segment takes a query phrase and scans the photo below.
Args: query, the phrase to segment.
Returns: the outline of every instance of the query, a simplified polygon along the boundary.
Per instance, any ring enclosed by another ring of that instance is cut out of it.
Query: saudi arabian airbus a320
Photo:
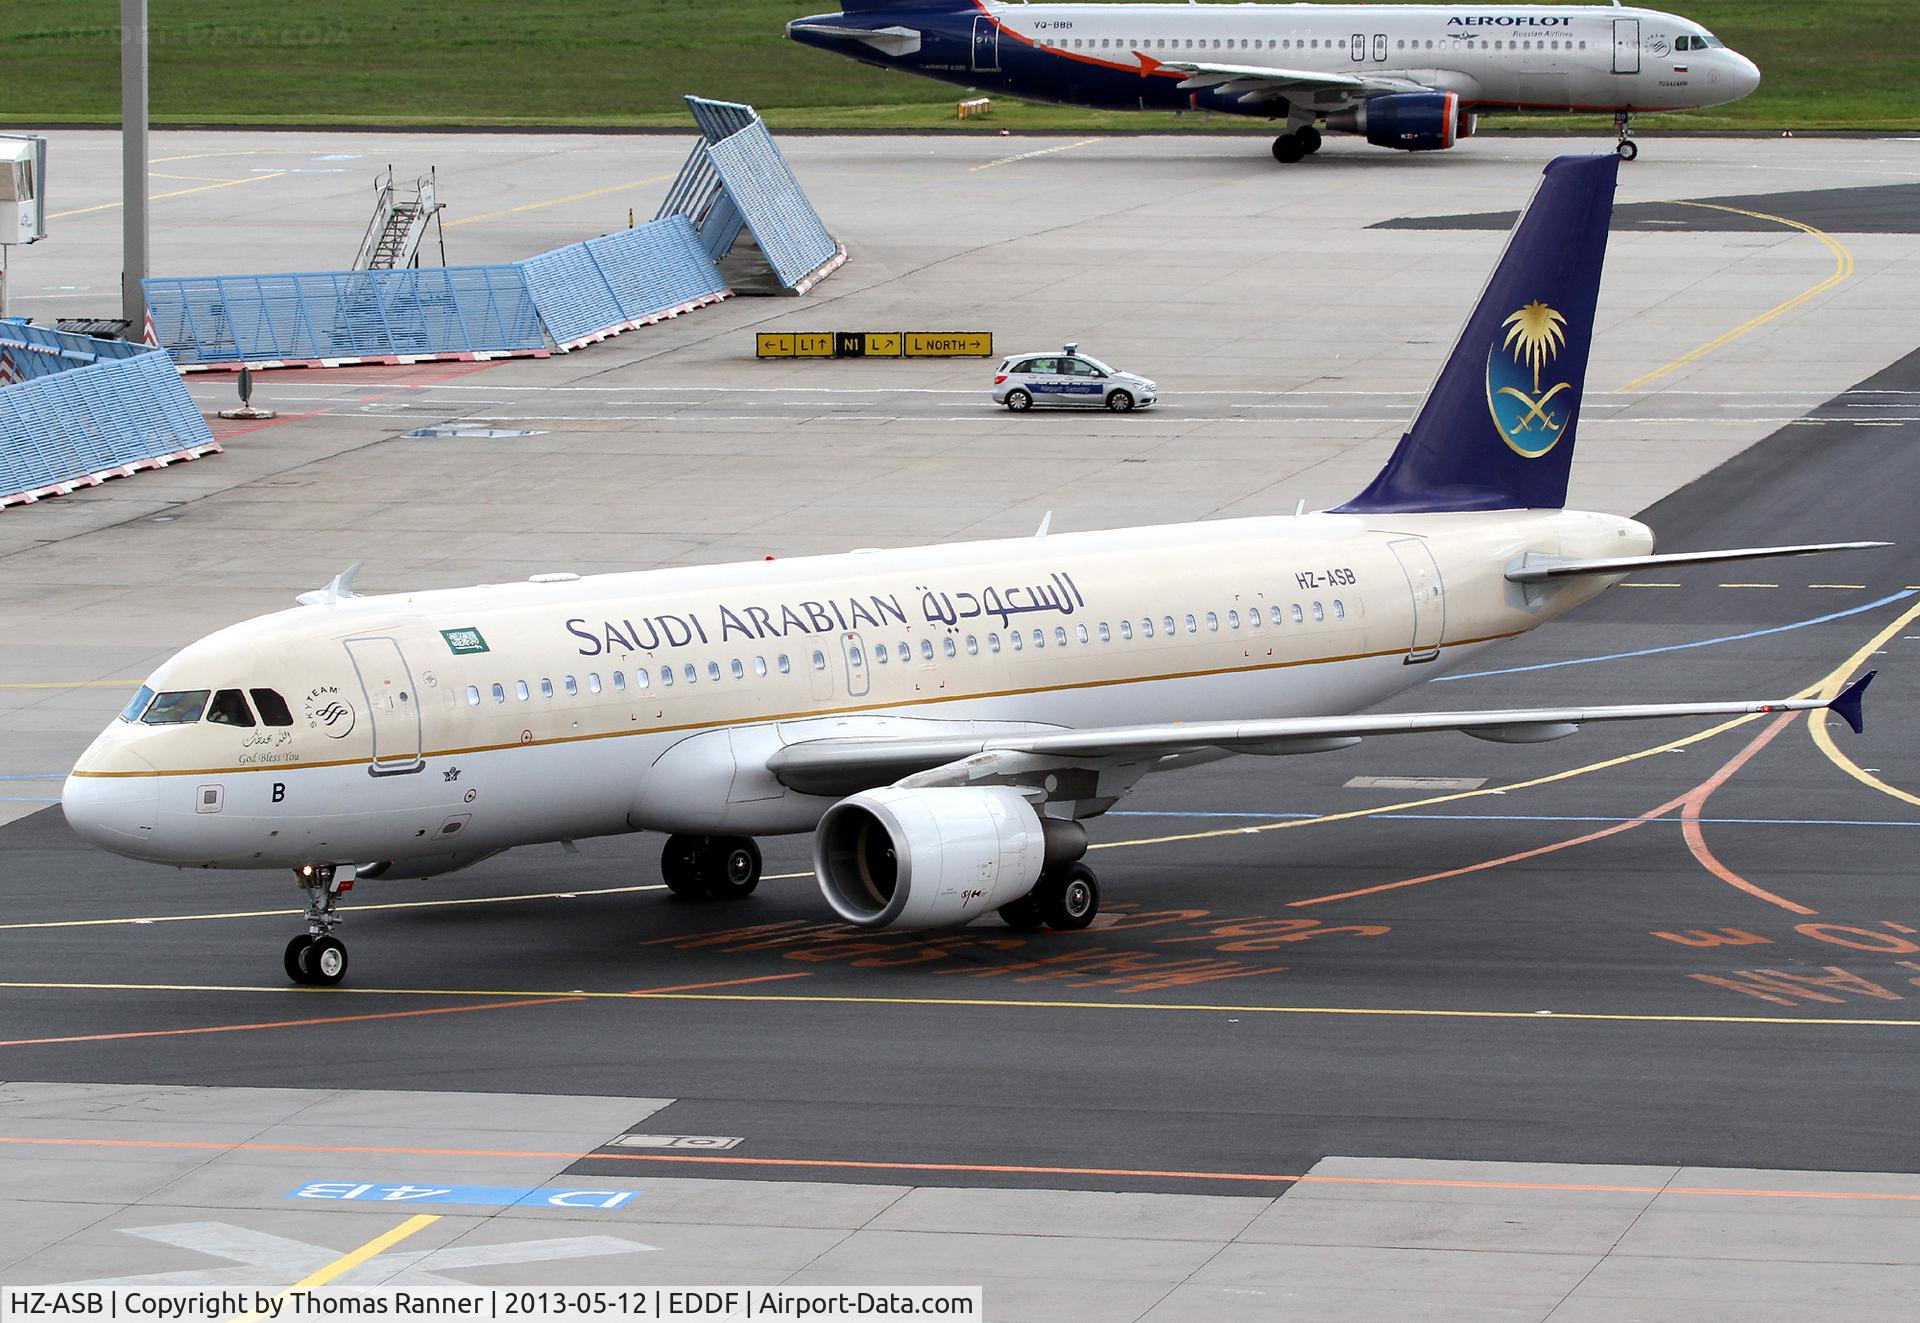
[[[1852,543],[1652,555],[1652,531],[1632,519],[1563,509],[1618,163],[1611,155],[1554,160],[1412,426],[1367,490],[1331,511],[595,576],[541,574],[524,583],[357,597],[341,576],[294,608],[219,630],[163,663],[80,759],[62,791],[66,818],[84,838],[125,856],[191,868],[290,869],[308,895],[307,930],[288,945],[284,963],[296,982],[335,984],[347,968],[335,903],[357,878],[434,876],[523,845],[646,830],[665,832],[664,881],[681,896],[744,898],[761,874],[755,836],[812,832],[818,885],[839,917],[863,927],[964,925],[994,911],[1013,927],[1085,928],[1100,906],[1082,821],[1107,811],[1146,774],[1234,754],[1305,754],[1340,749],[1375,736],[1446,730],[1513,744],[1557,739],[1590,722],[1832,708],[1858,731],[1865,675],[1834,698],[1352,715],[1425,678],[1434,662],[1459,658],[1555,619],[1634,569],[1885,545]]]
[[[1291,164],[1318,150],[1325,130],[1362,135],[1373,145],[1410,151],[1446,149],[1472,133],[1477,113],[1578,111],[1613,113],[1623,160],[1638,155],[1628,127],[1635,113],[1695,109],[1739,100],[1759,84],[1758,68],[1691,19],[1651,9],[1594,5],[1002,3],[998,0],[844,0],[843,11],[795,19],[786,27],[790,39],[883,68],[915,73],[975,90],[1110,110],[1203,110],[1286,121],[1272,148],[1276,160]]]

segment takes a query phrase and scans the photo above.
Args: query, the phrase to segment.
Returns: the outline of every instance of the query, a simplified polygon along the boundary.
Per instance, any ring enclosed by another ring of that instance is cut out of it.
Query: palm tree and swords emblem
[[[1560,439],[1572,414],[1565,400],[1557,410],[1551,407],[1560,394],[1574,390],[1571,381],[1560,381],[1542,390],[1540,377],[1566,344],[1566,319],[1560,312],[1537,300],[1527,303],[1504,319],[1505,336],[1500,343],[1489,350],[1486,393],[1494,423],[1509,447],[1527,459],[1546,455]]]

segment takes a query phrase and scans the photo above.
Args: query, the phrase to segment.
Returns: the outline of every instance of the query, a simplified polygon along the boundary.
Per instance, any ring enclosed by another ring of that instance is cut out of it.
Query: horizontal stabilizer
[[[1834,552],[1885,548],[1893,544],[1879,541],[1865,541],[1658,554],[1645,556],[1577,560],[1531,555],[1505,573],[1506,580],[1519,584],[1539,584],[1559,579],[1590,575],[1610,575],[1645,569],[1670,568],[1712,563],[1801,556]]]
[[[1827,705],[1829,709],[1841,716],[1856,735],[1862,734],[1864,729],[1863,699],[1865,690],[1877,675],[1877,671],[1869,671],[1849,685]]]
[[[806,20],[796,20],[788,25],[789,36],[796,32],[805,32],[820,36],[860,42],[891,56],[903,56],[920,51],[923,34],[917,29],[901,26],[877,28],[863,28]]]

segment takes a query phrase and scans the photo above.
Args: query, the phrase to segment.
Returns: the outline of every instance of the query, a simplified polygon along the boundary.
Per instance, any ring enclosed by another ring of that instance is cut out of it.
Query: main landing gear
[[[1297,130],[1281,134],[1274,140],[1272,151],[1277,162],[1289,164],[1294,163],[1317,151],[1322,143],[1322,136],[1319,130],[1310,124]]]
[[[306,892],[308,933],[297,936],[290,941],[284,954],[284,967],[290,979],[299,984],[314,986],[333,986],[341,982],[347,970],[348,960],[346,946],[331,934],[340,921],[336,907],[338,894],[352,888],[354,873],[349,868],[343,877],[337,877],[335,865],[306,865],[295,871],[295,882]]]
[[[749,837],[674,835],[667,840],[661,858],[662,879],[675,894],[689,899],[737,900],[754,892],[761,875],[762,859],[756,843]]]
[[[1096,875],[1084,862],[1076,861],[1061,868],[1044,873],[1030,894],[999,908],[999,916],[1012,928],[1028,932],[1048,927],[1061,931],[1081,930],[1090,925],[1099,911],[1100,893]]]
[[[1618,137],[1615,152],[1624,161],[1634,161],[1638,154],[1638,146],[1630,137],[1630,114],[1626,112],[1617,112],[1614,117],[1615,126]]]

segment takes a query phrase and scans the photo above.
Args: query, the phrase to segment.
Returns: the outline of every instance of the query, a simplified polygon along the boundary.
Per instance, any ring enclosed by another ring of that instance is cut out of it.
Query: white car
[[[1135,374],[1118,371],[1080,351],[1075,343],[1060,350],[1011,355],[1003,359],[994,382],[991,399],[1013,411],[1024,411],[1038,404],[1072,407],[1104,407],[1117,413],[1155,404],[1158,396],[1155,382]]]

